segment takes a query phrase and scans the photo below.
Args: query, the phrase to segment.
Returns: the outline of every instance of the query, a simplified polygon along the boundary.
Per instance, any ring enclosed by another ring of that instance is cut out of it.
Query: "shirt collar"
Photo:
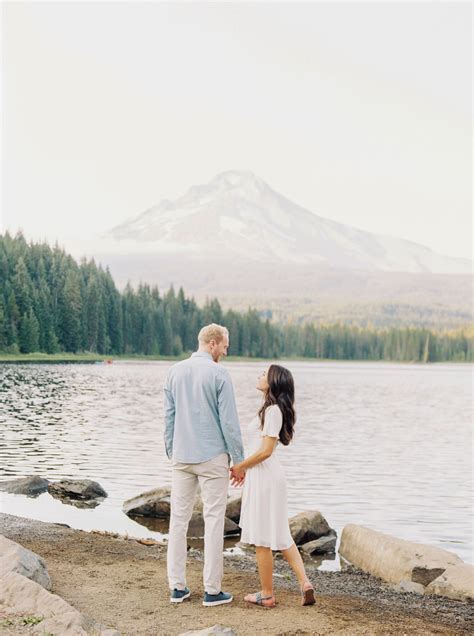
[[[213,361],[213,359],[210,353],[203,351],[197,351],[192,353],[191,357],[206,357]]]

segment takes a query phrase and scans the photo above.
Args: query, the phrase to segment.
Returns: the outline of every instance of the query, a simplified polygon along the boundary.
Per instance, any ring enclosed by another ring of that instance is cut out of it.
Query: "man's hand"
[[[230,468],[230,477],[232,486],[242,486],[244,482],[245,478],[245,469],[239,468],[239,465],[235,465]]]

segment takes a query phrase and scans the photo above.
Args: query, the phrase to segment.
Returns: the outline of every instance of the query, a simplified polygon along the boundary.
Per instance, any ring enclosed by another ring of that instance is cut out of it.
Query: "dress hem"
[[[252,545],[256,547],[264,547],[272,549],[274,551],[279,551],[286,550],[292,547],[292,545],[295,543],[293,539],[290,545],[283,547],[274,547],[271,545],[266,544],[262,542],[245,541],[241,540],[241,542],[247,545]]]

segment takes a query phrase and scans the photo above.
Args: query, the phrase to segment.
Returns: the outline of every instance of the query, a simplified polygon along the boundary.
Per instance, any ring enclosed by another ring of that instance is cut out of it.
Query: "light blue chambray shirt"
[[[167,456],[174,461],[185,463],[200,463],[213,458],[222,453],[229,453],[235,465],[244,460],[244,452],[232,381],[228,372],[224,367],[214,361],[209,353],[197,350],[187,359],[172,366],[168,373],[164,388],[165,425],[164,440]]]

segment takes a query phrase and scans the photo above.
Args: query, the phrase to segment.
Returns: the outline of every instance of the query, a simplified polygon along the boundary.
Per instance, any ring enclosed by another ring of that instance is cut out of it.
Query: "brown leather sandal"
[[[309,580],[306,580],[300,590],[301,592],[301,606],[312,605],[316,603],[313,586]]]

